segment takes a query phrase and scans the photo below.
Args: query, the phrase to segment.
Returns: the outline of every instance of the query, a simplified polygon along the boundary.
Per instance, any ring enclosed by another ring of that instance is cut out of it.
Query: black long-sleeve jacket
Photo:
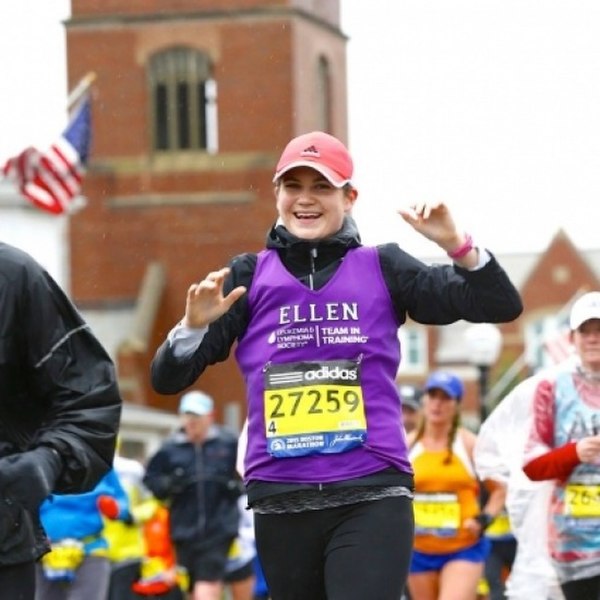
[[[408,314],[417,323],[443,325],[463,319],[472,322],[498,323],[511,321],[519,316],[523,308],[519,293],[493,255],[485,266],[472,272],[454,265],[427,265],[401,250],[396,243],[377,246],[383,274],[399,323],[405,323]],[[174,356],[167,340],[157,350],[152,365],[152,384],[157,392],[167,394],[177,393],[194,383],[207,366],[227,359],[233,343],[245,333],[249,317],[246,294],[226,314],[211,324],[200,346],[191,358],[180,360]],[[355,223],[350,217],[346,217],[343,227],[336,235],[321,241],[311,242],[295,238],[282,226],[272,227],[267,239],[267,248],[276,249],[283,263],[290,272],[312,289],[320,289],[336,271],[348,250],[362,245]],[[250,288],[257,260],[257,255],[248,253],[234,258],[230,264],[231,272],[225,282],[224,294],[241,285]]]
[[[42,445],[54,448],[62,458],[62,469],[53,491],[60,493],[76,493],[91,490],[111,466],[122,405],[112,361],[79,313],[51,276],[30,255],[0,242],[0,457],[26,451]],[[0,564],[10,564],[35,558],[45,551],[46,543],[37,514],[19,514],[7,539],[0,539]],[[0,520],[15,519],[15,515],[6,515],[7,505],[0,489]]]
[[[212,425],[203,443],[197,445],[190,442],[183,431],[179,431],[164,443],[155,455],[149,460],[143,482],[157,498],[170,501],[170,536],[175,542],[189,544],[199,548],[208,546],[236,536],[239,524],[239,511],[237,502],[241,489],[236,469],[237,435],[221,426]]]

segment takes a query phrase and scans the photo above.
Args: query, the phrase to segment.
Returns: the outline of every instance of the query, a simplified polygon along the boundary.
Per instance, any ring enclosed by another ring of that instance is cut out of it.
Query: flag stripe
[[[45,168],[49,177],[52,176],[55,181],[62,187],[67,194],[72,195],[76,194],[81,185],[81,179],[76,170],[66,159],[59,149],[54,145],[48,154],[42,158],[42,164]]]
[[[81,170],[79,166],[79,156],[77,153],[67,140],[61,139],[51,147],[53,151],[66,171],[76,182],[78,187],[81,183],[82,178],[81,175]]]
[[[27,182],[22,189],[22,193],[35,205],[40,208],[54,214],[61,214],[64,210],[62,205],[55,199],[53,195],[48,192],[46,188],[41,186],[36,182]]]
[[[50,170],[45,169],[41,169],[34,181],[36,186],[48,192],[53,198],[61,207],[65,208],[70,196],[69,192],[63,188],[60,181],[55,178]]]

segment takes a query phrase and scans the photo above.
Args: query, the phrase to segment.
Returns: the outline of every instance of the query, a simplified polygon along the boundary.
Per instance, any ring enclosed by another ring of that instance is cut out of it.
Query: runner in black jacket
[[[420,323],[443,325],[462,319],[472,322],[505,322],[515,319],[522,311],[521,297],[491,253],[475,246],[471,237],[458,230],[447,207],[441,202],[416,204],[398,211],[407,223],[448,252],[455,264],[427,266],[391,243],[374,248],[363,247],[350,213],[359,192],[351,185],[352,160],[340,141],[319,131],[293,139],[282,153],[274,179],[279,221],[268,235],[266,252],[236,256],[228,267],[211,273],[188,289],[185,315],[158,350],[152,365],[152,383],[158,392],[172,395],[193,384],[209,365],[226,359],[237,341],[236,354],[248,388],[248,441],[245,464],[245,480],[250,505],[254,508],[257,546],[273,600],[357,600],[369,597],[396,600],[402,593],[412,546],[412,476],[400,416],[400,404],[395,380],[399,359],[397,329],[409,317]]]
[[[51,492],[74,493],[90,490],[111,467],[121,407],[115,372],[111,360],[67,297],[47,272],[26,253],[0,242],[0,587],[3,597],[30,599],[34,596],[34,562],[48,549],[48,544],[40,525],[38,514],[39,505]]]
[[[169,507],[170,536],[175,546],[178,564],[186,568],[189,576],[191,596],[202,598],[221,598],[223,584],[229,551],[238,532],[239,520],[238,499],[242,490],[236,469],[237,447],[237,435],[233,431],[214,423],[214,404],[212,398],[199,390],[194,390],[182,395],[179,410],[183,427],[169,438],[148,461],[144,483],[158,499],[168,501]]]

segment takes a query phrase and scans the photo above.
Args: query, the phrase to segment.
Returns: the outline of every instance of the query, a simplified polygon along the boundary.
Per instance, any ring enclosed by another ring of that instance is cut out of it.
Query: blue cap
[[[431,374],[427,380],[424,389],[426,392],[432,389],[441,389],[452,398],[460,401],[464,393],[464,387],[462,381],[455,375],[448,372],[438,371]]]
[[[180,403],[179,410],[179,414],[190,413],[202,416],[212,413],[214,408],[214,402],[210,396],[203,392],[194,390],[186,393],[182,396]]]

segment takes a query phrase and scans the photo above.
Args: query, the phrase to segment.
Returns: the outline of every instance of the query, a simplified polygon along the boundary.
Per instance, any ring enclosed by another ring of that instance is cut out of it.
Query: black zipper
[[[309,251],[310,261],[309,287],[310,290],[314,290],[314,275],[316,271],[315,266],[315,260],[318,254],[317,246],[312,246]]]

